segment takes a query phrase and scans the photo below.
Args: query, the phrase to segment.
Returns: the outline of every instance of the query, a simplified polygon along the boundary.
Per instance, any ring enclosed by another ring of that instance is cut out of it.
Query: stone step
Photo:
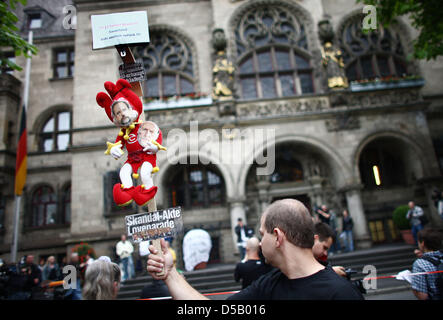
[[[213,284],[200,284],[196,286],[192,286],[196,289],[202,294],[209,293],[228,292],[241,290],[241,283],[231,282],[229,283],[225,282],[223,283],[218,283],[216,289],[213,288]],[[132,300],[139,299],[141,295],[141,291],[143,287],[143,284],[140,289],[136,289],[132,288],[123,291],[121,290],[119,291],[118,300]]]
[[[233,274],[228,273],[226,274],[221,274],[213,275],[205,277],[201,276],[197,277],[191,277],[187,280],[195,289],[204,288],[223,287],[227,285],[234,285],[238,283],[235,282]],[[130,284],[124,283],[120,289],[120,292],[132,291],[137,290],[141,291],[143,287],[151,283],[153,278],[147,279],[145,281],[133,282]]]
[[[190,284],[199,291],[202,290],[214,290],[221,291],[225,290],[225,287],[232,287],[240,284],[238,283],[233,280],[229,281],[223,281],[199,282],[194,284]]]
[[[333,257],[328,260],[334,265],[343,265],[359,263],[364,264],[375,264],[378,262],[382,262],[388,260],[393,260],[401,258],[409,259],[413,261],[415,258],[414,252],[394,252],[387,254],[365,255],[366,256],[349,257],[337,258]]]
[[[411,268],[412,266],[412,262],[415,261],[408,258],[403,258],[399,258],[385,261],[379,261],[372,264],[366,263],[356,262],[342,267],[349,268],[350,268],[358,272],[362,272],[363,268],[366,266],[372,265],[373,266],[377,269],[382,268],[393,266],[393,267],[397,266],[397,268],[402,268],[406,267]]]

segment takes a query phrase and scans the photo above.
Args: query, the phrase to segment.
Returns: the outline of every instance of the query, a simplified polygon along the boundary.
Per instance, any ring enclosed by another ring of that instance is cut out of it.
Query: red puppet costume
[[[125,163],[120,170],[120,179],[122,183],[114,185],[113,192],[114,202],[121,207],[129,204],[134,200],[138,205],[143,206],[154,197],[157,191],[157,187],[153,183],[151,174],[159,170],[156,166],[156,153],[160,150],[166,150],[162,145],[162,135],[161,131],[155,123],[150,121],[146,122],[140,121],[139,119],[143,109],[142,103],[138,97],[131,89],[131,85],[125,80],[119,79],[115,85],[111,82],[105,82],[105,88],[109,94],[102,92],[98,93],[96,98],[97,102],[105,111],[108,117],[113,123],[121,128],[115,143],[107,142],[108,148],[105,154],[109,154],[118,160],[124,153],[122,149],[125,146],[128,152],[128,157]],[[137,179],[141,176],[142,186],[133,187],[132,177]],[[140,170],[140,174],[136,173]]]

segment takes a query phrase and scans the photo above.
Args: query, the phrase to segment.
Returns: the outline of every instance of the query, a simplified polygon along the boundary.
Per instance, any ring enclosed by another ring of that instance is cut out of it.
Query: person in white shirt
[[[246,251],[246,244],[248,240],[252,234],[252,230],[247,227],[243,222],[241,218],[238,218],[238,223],[234,230],[237,236],[237,245],[240,255],[240,260],[244,260],[245,259]]]
[[[126,235],[122,233],[121,241],[117,243],[116,248],[116,252],[120,259],[122,265],[123,273],[122,278],[122,282],[135,277],[135,272],[132,254],[134,250],[133,245],[126,239]]]

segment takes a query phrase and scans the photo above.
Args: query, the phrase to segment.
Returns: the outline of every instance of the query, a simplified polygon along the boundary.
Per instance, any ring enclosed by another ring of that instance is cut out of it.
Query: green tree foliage
[[[393,215],[393,221],[396,227],[400,230],[406,230],[411,229],[409,221],[406,217],[409,207],[406,205],[401,205],[394,210]]]
[[[28,58],[32,55],[36,55],[38,51],[36,47],[30,44],[18,34],[19,29],[16,25],[18,19],[12,10],[15,10],[17,4],[26,5],[27,0],[0,0],[0,67],[2,70],[8,68],[20,71],[23,69],[4,55],[4,50],[13,49],[16,57],[22,55]]]
[[[377,10],[377,18],[385,27],[394,21],[397,16],[406,16],[411,20],[412,26],[416,28],[419,32],[419,36],[414,42],[414,58],[427,60],[434,59],[443,54],[443,2],[440,0],[357,0],[357,2],[375,6]]]

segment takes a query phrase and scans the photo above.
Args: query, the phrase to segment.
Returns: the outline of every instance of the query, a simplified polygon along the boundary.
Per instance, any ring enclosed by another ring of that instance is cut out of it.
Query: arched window
[[[304,26],[299,21],[296,16],[287,9],[276,4],[258,7],[253,7],[243,14],[235,28],[235,37],[239,83],[241,88],[241,97],[245,99],[284,97],[314,92],[312,70]]]
[[[62,215],[63,223],[68,225],[71,221],[71,185],[69,184],[62,192],[62,197],[61,201],[62,205]]]
[[[179,168],[170,180],[169,185],[171,186],[170,199],[172,206],[176,206],[178,205],[190,208],[213,207],[211,206],[223,205],[225,201],[225,187],[223,178],[216,169],[210,166],[198,165],[178,165]]]
[[[148,77],[144,83],[144,96],[151,99],[156,99],[174,96],[184,96],[195,92],[193,64],[193,57],[190,48],[183,38],[171,32],[164,30],[155,31],[155,28],[150,35],[150,42],[146,47],[140,46],[134,48],[134,58],[138,61],[142,61]]]
[[[51,187],[47,186],[41,186],[35,190],[32,194],[31,206],[32,214],[32,219],[31,223],[33,227],[38,227],[52,225],[57,223],[57,202],[56,195],[54,191]]]
[[[303,181],[303,169],[301,164],[296,158],[296,151],[294,147],[289,144],[283,144],[276,147],[275,171],[270,178],[270,182],[273,183],[290,182]]]
[[[70,111],[53,111],[44,124],[40,132],[39,150],[45,152],[58,151],[62,151],[66,150],[70,144],[71,137],[72,119]]]
[[[362,16],[358,15],[349,19],[342,28],[339,34],[347,76],[350,81],[368,79],[392,77],[401,77],[408,74],[404,51],[401,41],[399,33],[392,29],[386,29],[379,23],[376,32],[372,31],[367,34],[363,33],[361,26]]]

